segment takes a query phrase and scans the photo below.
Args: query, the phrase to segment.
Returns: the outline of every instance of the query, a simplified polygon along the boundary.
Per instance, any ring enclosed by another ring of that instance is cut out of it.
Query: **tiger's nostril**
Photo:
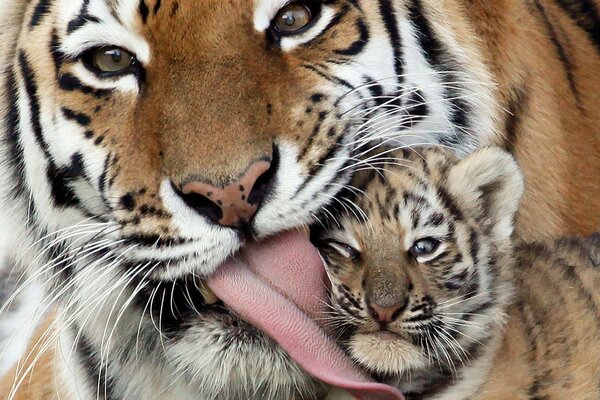
[[[223,212],[220,206],[219,206],[209,198],[201,194],[197,193],[191,193],[185,194],[178,189],[174,183],[171,184],[175,192],[180,195],[180,196],[187,205],[198,213],[205,216],[214,222],[220,221],[223,217]]]
[[[224,187],[220,187],[202,182],[192,182],[185,185],[182,190],[177,192],[189,206],[202,215],[222,226],[231,227],[238,227],[244,222],[249,222],[255,214],[260,204],[264,201],[276,172],[275,163],[262,160],[254,163],[240,179]]]
[[[261,204],[264,200],[267,194],[270,187],[276,171],[276,166],[273,162],[268,169],[262,174],[261,174],[252,187],[247,200],[249,204],[256,205]]]

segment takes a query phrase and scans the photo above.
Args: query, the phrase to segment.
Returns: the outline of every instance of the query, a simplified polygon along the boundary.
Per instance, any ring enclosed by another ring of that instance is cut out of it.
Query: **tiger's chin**
[[[419,347],[411,343],[402,337],[390,332],[375,332],[373,333],[356,333],[348,342],[347,347],[351,357],[363,367],[375,374],[381,375],[400,376],[406,373],[424,368],[428,363],[427,358]]]

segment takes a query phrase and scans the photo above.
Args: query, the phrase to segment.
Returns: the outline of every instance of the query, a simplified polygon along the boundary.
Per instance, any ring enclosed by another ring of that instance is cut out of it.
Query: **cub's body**
[[[355,360],[381,380],[395,384],[404,392],[408,400],[600,399],[600,324],[598,320],[600,300],[600,235],[586,239],[564,238],[546,243],[514,244],[514,220],[523,189],[523,180],[513,157],[499,150],[484,149],[461,161],[440,151],[431,149],[395,155],[399,158],[356,179],[355,210],[342,210],[331,225],[313,235],[326,263],[332,286],[333,310],[330,317],[332,326],[339,329],[341,340]]]

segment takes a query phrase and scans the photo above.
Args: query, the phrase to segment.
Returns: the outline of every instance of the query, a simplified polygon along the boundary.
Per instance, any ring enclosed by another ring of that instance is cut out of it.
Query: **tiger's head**
[[[513,157],[495,147],[476,151],[462,161],[439,150],[421,150],[399,157],[397,163],[389,163],[358,178],[355,207],[341,214],[330,227],[316,231],[313,238],[323,256],[332,285],[332,308],[330,319],[354,359],[377,376],[398,380],[407,394],[421,385],[433,386],[440,376],[447,382],[460,367],[473,363],[483,350],[489,348],[493,329],[501,326],[505,309],[512,294],[512,239],[514,219],[523,190],[523,179]]]
[[[17,0],[2,6],[0,43],[3,73],[3,164],[9,171],[2,186],[15,253],[31,256],[21,263],[48,285],[46,303],[57,300],[66,314],[62,322],[78,340],[79,363],[105,365],[114,389],[145,398],[171,392],[207,399],[311,397],[318,389],[270,339],[235,316],[204,286],[204,280],[246,244],[311,222],[345,185],[371,147],[383,142],[401,146],[420,144],[443,145],[462,155],[491,140],[495,132],[495,103],[488,89],[489,77],[472,40],[461,35],[462,22],[443,19],[436,1],[212,0]],[[145,362],[157,385],[139,384],[137,366]]]

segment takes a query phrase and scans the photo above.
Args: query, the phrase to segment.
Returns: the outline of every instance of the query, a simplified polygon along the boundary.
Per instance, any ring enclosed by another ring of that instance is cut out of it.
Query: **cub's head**
[[[332,283],[333,310],[330,317],[333,326],[339,328],[341,336],[353,358],[374,373],[396,376],[437,366],[444,370],[451,370],[458,364],[466,362],[488,338],[488,327],[502,320],[502,313],[511,290],[510,279],[513,221],[523,189],[522,177],[513,158],[502,151],[491,148],[479,151],[461,161],[439,150],[420,150],[402,155],[398,159],[357,178],[355,182],[359,194],[331,226],[314,234]]]

